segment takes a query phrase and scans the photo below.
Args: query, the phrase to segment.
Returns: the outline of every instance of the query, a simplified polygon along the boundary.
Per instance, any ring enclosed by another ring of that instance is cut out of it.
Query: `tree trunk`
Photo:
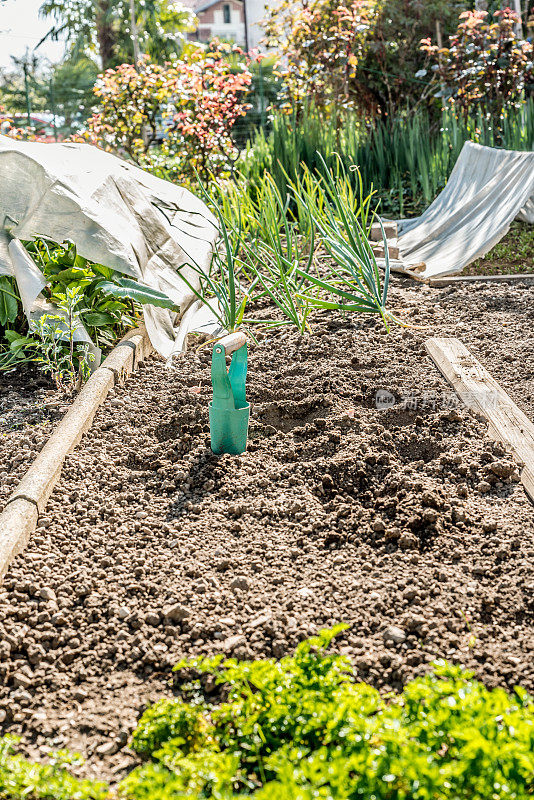
[[[97,40],[102,66],[104,70],[112,66],[115,53],[116,41],[116,35],[112,25],[111,8],[113,0],[96,0],[96,10],[95,19]]]

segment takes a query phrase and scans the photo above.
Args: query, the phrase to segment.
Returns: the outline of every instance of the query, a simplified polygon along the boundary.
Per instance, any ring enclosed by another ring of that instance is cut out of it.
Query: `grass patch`
[[[524,273],[534,273],[534,225],[519,221],[514,221],[505,237],[488,253],[482,258],[469,265],[461,274],[465,275],[519,274]]]

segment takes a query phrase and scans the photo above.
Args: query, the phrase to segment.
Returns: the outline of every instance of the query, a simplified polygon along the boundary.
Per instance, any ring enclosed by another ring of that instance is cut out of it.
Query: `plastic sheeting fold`
[[[404,272],[422,279],[461,272],[467,265],[489,252],[507,232],[512,221],[517,218],[534,223],[534,152],[507,151],[483,146],[469,141],[465,143],[444,189],[422,215],[413,219],[398,221],[398,244],[401,258],[405,265]],[[421,264],[425,266],[411,271],[409,264]]]
[[[19,141],[0,135],[0,273],[16,277],[25,310],[29,317],[43,312],[43,277],[19,242],[41,236],[59,243],[72,239],[82,257],[115,269],[167,294],[180,309],[180,314],[151,306],[144,306],[144,316],[148,334],[155,349],[166,358],[183,348],[187,332],[195,328],[196,313],[185,313],[196,301],[196,296],[181,278],[180,273],[198,290],[201,278],[196,270],[208,272],[218,233],[217,221],[205,204],[186,189],[158,178],[112,155],[89,145],[69,143],[49,144]]]

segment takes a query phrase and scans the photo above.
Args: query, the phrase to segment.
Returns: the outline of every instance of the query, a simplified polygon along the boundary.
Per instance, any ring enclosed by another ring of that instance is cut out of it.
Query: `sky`
[[[0,67],[9,66],[11,62],[10,58],[12,54],[18,56],[24,55],[26,48],[33,49],[52,25],[52,21],[40,19],[38,12],[42,0],[6,0],[0,3]],[[60,42],[47,42],[39,47],[36,54],[47,58],[54,63],[60,60],[64,51],[64,44]]]

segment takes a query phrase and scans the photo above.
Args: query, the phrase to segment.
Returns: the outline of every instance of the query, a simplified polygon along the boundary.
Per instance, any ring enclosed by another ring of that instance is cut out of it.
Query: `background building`
[[[267,8],[277,0],[231,0],[189,0],[186,4],[194,11],[199,20],[198,30],[190,35],[191,40],[205,42],[215,37],[224,40],[231,41],[250,50],[255,48],[264,49],[260,43],[263,33],[259,24],[265,15]]]
[[[189,38],[203,42],[208,41],[215,37],[225,41],[230,40],[241,46],[246,47],[246,39],[244,5],[243,0],[202,0],[193,4],[192,7],[199,21],[199,27]]]
[[[246,8],[248,50],[256,48],[262,50],[266,48],[259,43],[263,35],[263,31],[259,24],[265,16],[267,9],[277,4],[275,0],[245,0]]]

